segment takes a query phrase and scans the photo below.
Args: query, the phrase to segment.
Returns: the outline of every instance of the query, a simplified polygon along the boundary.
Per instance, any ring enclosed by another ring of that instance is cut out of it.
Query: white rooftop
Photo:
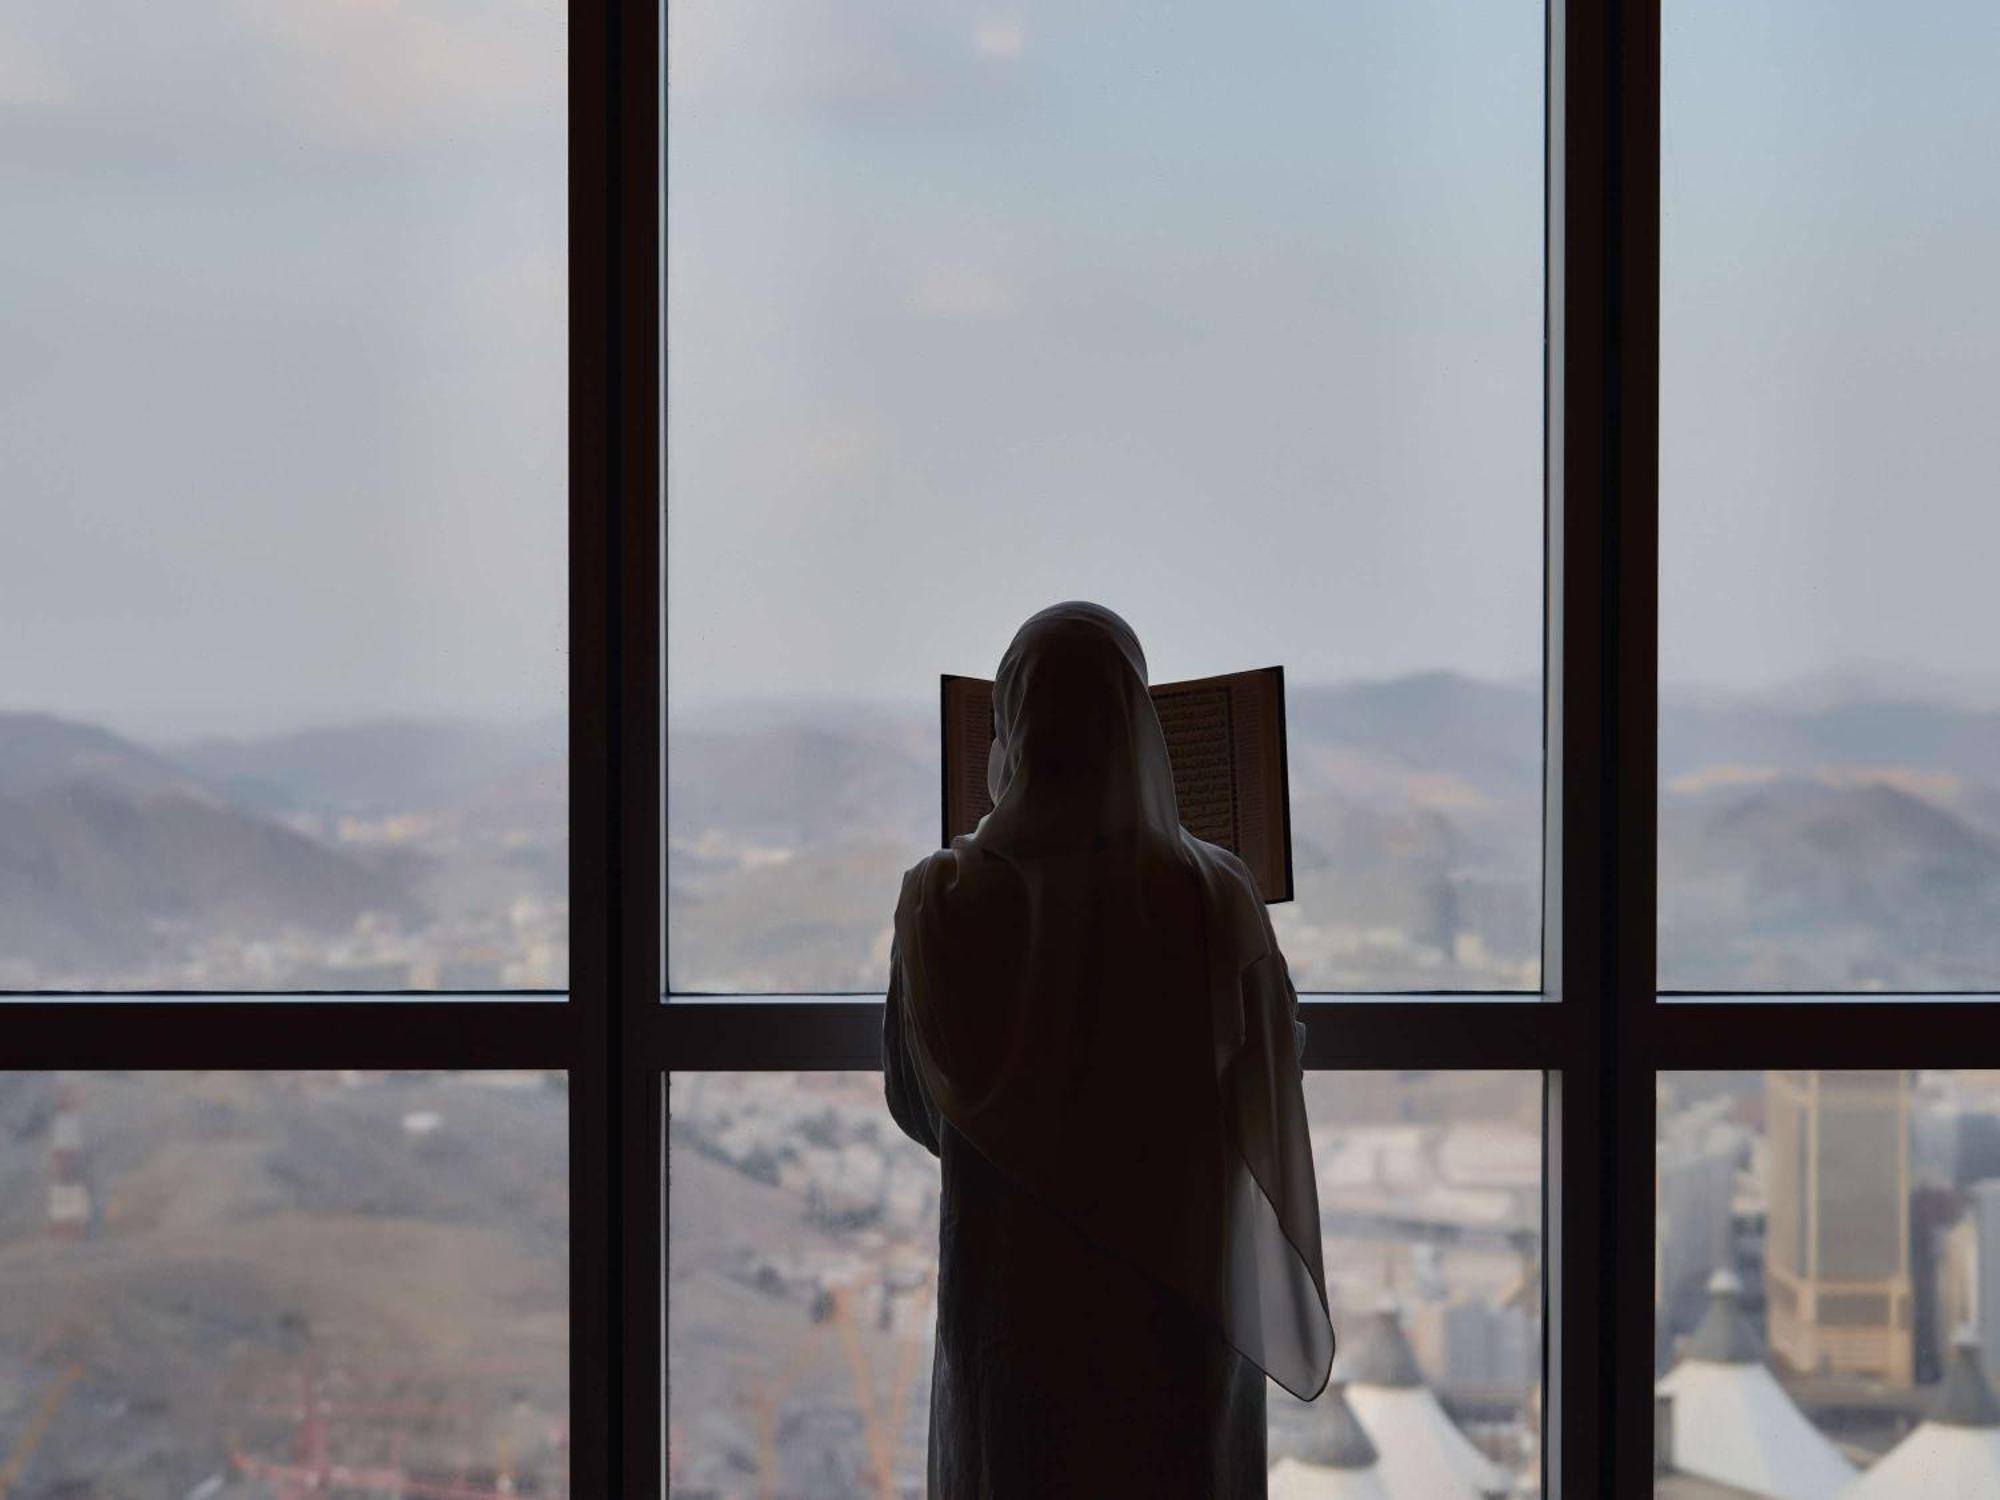
[[[1479,1451],[1456,1426],[1422,1378],[1395,1311],[1386,1309],[1361,1319],[1347,1335],[1336,1358],[1333,1379],[1344,1382],[1346,1400],[1379,1455],[1378,1470],[1390,1500],[1482,1500],[1506,1495],[1513,1485],[1509,1474]]]
[[[1287,1456],[1271,1467],[1268,1480],[1268,1500],[1393,1500],[1375,1469],[1332,1469],[1319,1467]]]
[[[1982,1369],[1976,1344],[1964,1336],[1957,1341],[1934,1414],[1844,1492],[1841,1500],[1981,1500],[2000,1495],[2000,1407]]]
[[[1763,1362],[1758,1339],[1741,1311],[1741,1286],[1731,1274],[1721,1271],[1710,1283],[1711,1304],[1680,1362],[1658,1383],[1657,1390],[1672,1398],[1672,1467],[1678,1471],[1776,1500],[1834,1500],[1854,1478],[1855,1470],[1800,1411]]]

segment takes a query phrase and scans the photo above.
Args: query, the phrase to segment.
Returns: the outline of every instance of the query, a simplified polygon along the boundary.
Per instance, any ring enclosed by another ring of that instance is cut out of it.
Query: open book
[[[1190,833],[1235,852],[1251,870],[1267,903],[1292,900],[1293,889],[1283,669],[1276,667],[1150,687],[1169,752],[1181,822]],[[993,736],[991,681],[945,674],[941,681],[943,844],[972,831],[993,805],[986,782]]]

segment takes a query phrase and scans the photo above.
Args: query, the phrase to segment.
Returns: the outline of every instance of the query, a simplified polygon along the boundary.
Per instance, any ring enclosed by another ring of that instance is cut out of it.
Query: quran
[[[1190,834],[1233,851],[1247,864],[1267,904],[1292,900],[1293,886],[1283,669],[1278,666],[1150,687],[1168,750],[1181,823]],[[972,831],[993,805],[986,783],[993,737],[991,681],[947,674],[941,680],[943,844]]]

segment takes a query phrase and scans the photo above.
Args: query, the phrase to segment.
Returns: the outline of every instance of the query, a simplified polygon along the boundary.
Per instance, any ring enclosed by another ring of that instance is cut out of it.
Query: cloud
[[[69,77],[59,65],[26,39],[10,32],[0,30],[0,107],[40,109],[57,107],[69,102],[74,97],[74,87]]]
[[[1018,304],[1010,288],[989,272],[968,265],[939,263],[923,266],[912,280],[907,301],[908,308],[922,318],[955,322],[989,322],[1013,316]]]
[[[987,20],[980,23],[973,33],[974,49],[983,57],[997,61],[1010,62],[1020,60],[1025,50],[1025,31],[1018,21]]]
[[[548,113],[560,118],[566,86],[566,19],[558,0],[518,0],[471,6],[460,0],[228,0],[228,8],[255,45],[255,65],[265,102],[281,121],[317,144],[340,146],[400,145],[418,139],[491,130]]]
[[[668,81],[675,109],[701,114],[741,109],[767,117],[799,116],[818,124],[934,123],[969,118],[995,107],[1010,94],[1004,73],[990,64],[1020,58],[1026,34],[1018,22],[981,20],[962,0],[782,0],[747,5],[728,0],[674,0],[667,10]]]

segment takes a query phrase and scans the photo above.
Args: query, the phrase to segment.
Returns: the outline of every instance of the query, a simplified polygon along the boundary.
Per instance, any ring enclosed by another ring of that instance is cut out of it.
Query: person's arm
[[[1302,1075],[1307,1041],[1307,1027],[1300,1017],[1298,997],[1289,973],[1289,967],[1278,944],[1267,906],[1259,898],[1258,908],[1262,921],[1268,955],[1282,977],[1285,997],[1286,1015],[1293,1029],[1296,1061]]]
[[[1296,992],[1281,953],[1279,959],[1280,967],[1286,967],[1285,986],[1295,1038],[1296,1058],[1302,1075],[1304,1071],[1304,1058],[1307,1042],[1307,1028],[1299,1014],[1299,1004]]]
[[[939,1153],[939,1115],[925,1088],[914,1052],[915,1042],[909,1028],[903,998],[903,977],[899,951],[892,948],[889,986],[885,998],[882,1061],[886,1099],[893,1118],[904,1133],[935,1155]]]

